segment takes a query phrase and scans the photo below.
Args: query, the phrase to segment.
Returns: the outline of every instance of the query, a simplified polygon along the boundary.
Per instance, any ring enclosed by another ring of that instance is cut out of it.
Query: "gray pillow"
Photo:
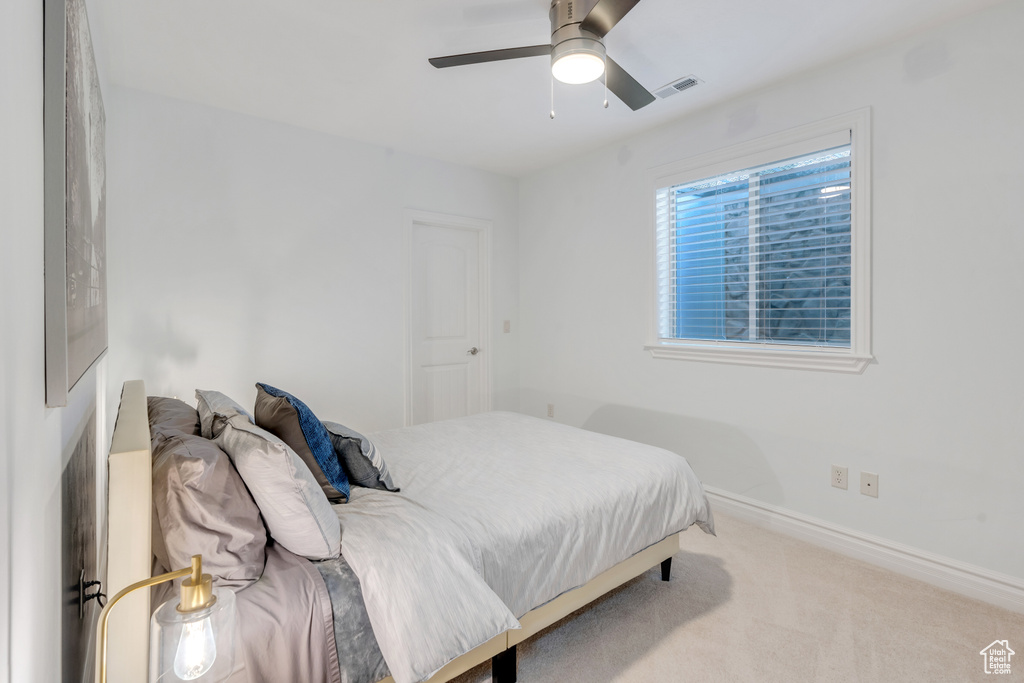
[[[335,451],[348,476],[350,483],[360,486],[398,492],[399,488],[395,487],[386,464],[375,444],[361,434],[343,425],[333,422],[322,422],[331,439]]]
[[[147,402],[150,431],[153,451],[155,451],[161,442],[173,436],[190,435],[200,435],[200,422],[198,413],[196,409],[177,399],[164,397],[148,397]]]
[[[177,399],[164,397],[147,397],[148,418],[150,430],[152,456],[156,454],[161,445],[169,438],[176,436],[191,436],[200,434],[199,416],[196,409]],[[166,562],[167,553],[163,541],[163,536],[160,526],[154,497],[151,518],[151,544],[154,555]]]
[[[339,519],[309,469],[294,451],[278,438],[253,424],[247,415],[236,414],[230,417],[216,416],[211,430],[217,435],[214,440],[230,457],[257,504],[272,537],[292,553],[314,560],[337,557],[340,553],[341,533]]]
[[[214,431],[214,417],[219,416],[229,418],[234,415],[244,415],[251,423],[255,423],[251,414],[244,408],[236,402],[222,393],[215,391],[196,389],[197,409],[200,418],[201,434],[204,438],[213,439],[216,435]]]
[[[189,567],[192,555],[202,554],[204,570],[217,579],[220,587],[244,588],[261,577],[264,568],[266,533],[258,508],[226,454],[213,442],[195,435],[179,434],[164,440],[153,454],[153,491],[155,532],[153,550],[159,562],[170,570]]]

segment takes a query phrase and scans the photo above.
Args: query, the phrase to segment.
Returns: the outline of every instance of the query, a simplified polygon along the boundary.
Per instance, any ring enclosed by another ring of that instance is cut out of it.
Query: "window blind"
[[[851,317],[851,203],[850,144],[846,144],[792,158],[659,189],[656,193],[659,335],[662,340],[732,341],[774,344],[850,347]]]

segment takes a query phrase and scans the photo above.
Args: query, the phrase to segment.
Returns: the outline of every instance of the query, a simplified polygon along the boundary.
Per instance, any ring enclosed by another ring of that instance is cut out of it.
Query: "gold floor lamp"
[[[153,613],[150,638],[150,682],[203,680],[211,683],[228,678],[233,668],[235,606],[234,592],[227,589],[214,589],[211,575],[202,573],[201,555],[193,555],[191,567],[174,571],[137,582],[118,592],[100,612],[96,655],[97,683],[106,683],[107,624],[110,611],[119,600],[133,591],[181,578],[180,599],[166,601]]]

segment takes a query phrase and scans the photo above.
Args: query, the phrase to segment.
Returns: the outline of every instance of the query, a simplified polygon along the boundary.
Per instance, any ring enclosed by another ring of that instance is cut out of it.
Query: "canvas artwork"
[[[106,244],[105,239],[105,115],[84,0],[67,0],[63,4],[65,22],[48,22],[48,26],[65,26],[60,37],[47,35],[47,104],[55,108],[63,90],[63,112],[47,112],[47,202],[47,404],[60,406],[66,403],[67,393],[107,348]],[[63,282],[49,282],[59,277]]]
[[[68,361],[68,385],[73,386],[107,347],[107,327],[105,217],[105,116],[88,24],[83,0],[67,0],[67,58],[66,185],[67,189],[66,282]]]

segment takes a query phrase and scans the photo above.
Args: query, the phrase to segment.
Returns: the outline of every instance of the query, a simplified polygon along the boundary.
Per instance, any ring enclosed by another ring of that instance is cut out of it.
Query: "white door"
[[[484,344],[486,326],[483,265],[485,231],[481,230],[413,219],[411,225],[410,248],[409,385],[409,424],[416,424],[464,416],[488,409],[487,390],[488,350]]]

